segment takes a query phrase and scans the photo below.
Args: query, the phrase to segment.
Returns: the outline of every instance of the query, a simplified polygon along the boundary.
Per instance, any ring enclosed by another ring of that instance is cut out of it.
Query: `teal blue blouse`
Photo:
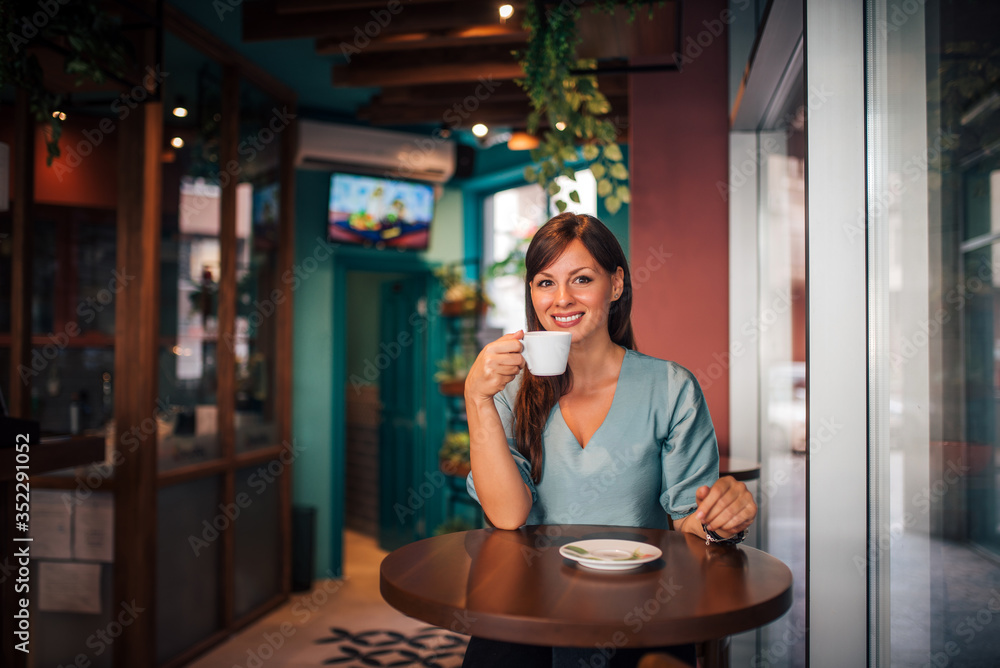
[[[668,527],[668,514],[675,519],[686,516],[696,508],[696,490],[703,485],[711,485],[719,478],[719,457],[715,431],[700,387],[693,374],[679,365],[627,349],[609,413],[583,449],[564,420],[558,404],[552,409],[543,432],[544,455],[540,483],[531,481],[529,461],[516,450],[513,432],[513,407],[521,375],[493,398],[502,420],[512,456],[532,495],[533,505],[525,524],[584,524],[663,528]],[[478,501],[471,472],[466,482],[469,493]]]

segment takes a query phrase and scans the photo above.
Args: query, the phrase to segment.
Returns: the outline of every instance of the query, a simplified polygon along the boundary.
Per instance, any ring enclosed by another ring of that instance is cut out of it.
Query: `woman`
[[[484,347],[467,376],[465,394],[471,441],[471,472],[467,485],[494,527],[513,530],[525,524],[591,524],[662,528],[669,527],[715,541],[738,542],[758,511],[747,486],[730,477],[718,478],[718,451],[714,429],[697,380],[684,367],[637,353],[630,320],[632,290],[627,262],[617,240],[597,218],[565,212],[553,218],[536,233],[526,254],[526,311],[528,330],[570,331],[572,340],[567,371],[559,377],[537,377],[524,370],[520,331],[502,337]],[[564,651],[471,639],[465,665],[579,665]],[[620,665],[633,665],[637,657],[619,656]]]

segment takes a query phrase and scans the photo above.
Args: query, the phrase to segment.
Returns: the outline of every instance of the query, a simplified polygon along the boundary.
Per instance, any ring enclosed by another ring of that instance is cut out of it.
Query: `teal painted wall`
[[[464,248],[462,191],[445,187],[437,203],[428,252],[419,253],[335,247],[324,242],[329,173],[299,169],[296,173],[296,266],[302,278],[294,290],[293,417],[293,436],[302,451],[296,461],[293,486],[293,503],[316,507],[316,577],[341,577],[344,500],[343,477],[343,405],[345,372],[355,355],[346,356],[349,345],[346,322],[335,323],[337,285],[335,276],[340,275],[347,284],[347,270],[370,269],[377,272],[391,273],[393,264],[435,263],[461,260]],[[350,296],[350,290],[343,290],[345,320],[350,321],[351,309],[377,307],[377,302],[362,306]],[[377,344],[377,331],[369,338]],[[428,436],[440,440],[437,432]]]
[[[330,258],[316,258],[324,234],[329,180],[325,173],[301,170],[296,172],[296,231],[295,265],[298,275],[303,277],[294,292],[292,425],[295,442],[302,450],[295,463],[293,477],[293,500],[295,504],[314,506],[317,510],[316,537],[316,577],[330,577],[340,574],[331,571],[332,546],[340,546],[340,536],[332,536],[331,525],[336,495],[330,485],[333,468],[331,445],[333,438],[333,325],[331,313],[333,289],[333,266]],[[343,498],[339,500],[342,512]]]

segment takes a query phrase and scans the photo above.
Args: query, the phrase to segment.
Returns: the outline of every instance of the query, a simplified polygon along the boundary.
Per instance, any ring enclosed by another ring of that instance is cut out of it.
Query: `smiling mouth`
[[[572,314],[574,315],[562,316],[553,316],[553,318],[557,323],[564,324],[574,323],[575,322],[582,318],[583,313]]]

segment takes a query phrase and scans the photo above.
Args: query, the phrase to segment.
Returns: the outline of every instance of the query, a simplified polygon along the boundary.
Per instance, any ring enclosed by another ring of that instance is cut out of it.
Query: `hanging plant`
[[[617,128],[606,117],[611,111],[610,103],[599,89],[596,75],[572,74],[574,70],[596,70],[596,61],[576,58],[576,48],[580,38],[576,29],[581,10],[564,2],[550,12],[539,0],[530,0],[526,10],[524,25],[529,34],[528,48],[517,56],[526,76],[517,82],[527,92],[532,108],[527,124],[528,133],[538,136],[542,120],[549,126],[539,135],[539,146],[530,153],[536,165],[526,168],[524,174],[526,181],[540,184],[553,197],[562,190],[556,180],[560,175],[575,181],[574,163],[584,160],[596,179],[597,193],[610,213],[614,214],[631,199],[628,183],[629,174],[617,141]],[[646,6],[652,16],[653,1],[649,0],[602,1],[596,5],[605,12],[627,11],[631,22],[641,6]],[[579,194],[574,190],[567,194],[570,201],[579,203]],[[556,200],[556,206],[563,212],[568,206],[564,200]]]
[[[123,35],[118,20],[100,10],[96,2],[50,3],[51,7],[46,9],[36,0],[4,0],[0,5],[0,31],[5,37],[0,54],[0,86],[10,85],[27,91],[31,113],[39,124],[49,124],[46,139],[48,153],[47,164],[60,155],[58,144],[62,128],[61,105],[67,103],[64,94],[46,88],[43,72],[35,51],[36,47],[48,48],[64,56],[64,72],[74,77],[78,86],[87,82],[104,84],[109,74],[121,78],[134,58],[132,46]]]

